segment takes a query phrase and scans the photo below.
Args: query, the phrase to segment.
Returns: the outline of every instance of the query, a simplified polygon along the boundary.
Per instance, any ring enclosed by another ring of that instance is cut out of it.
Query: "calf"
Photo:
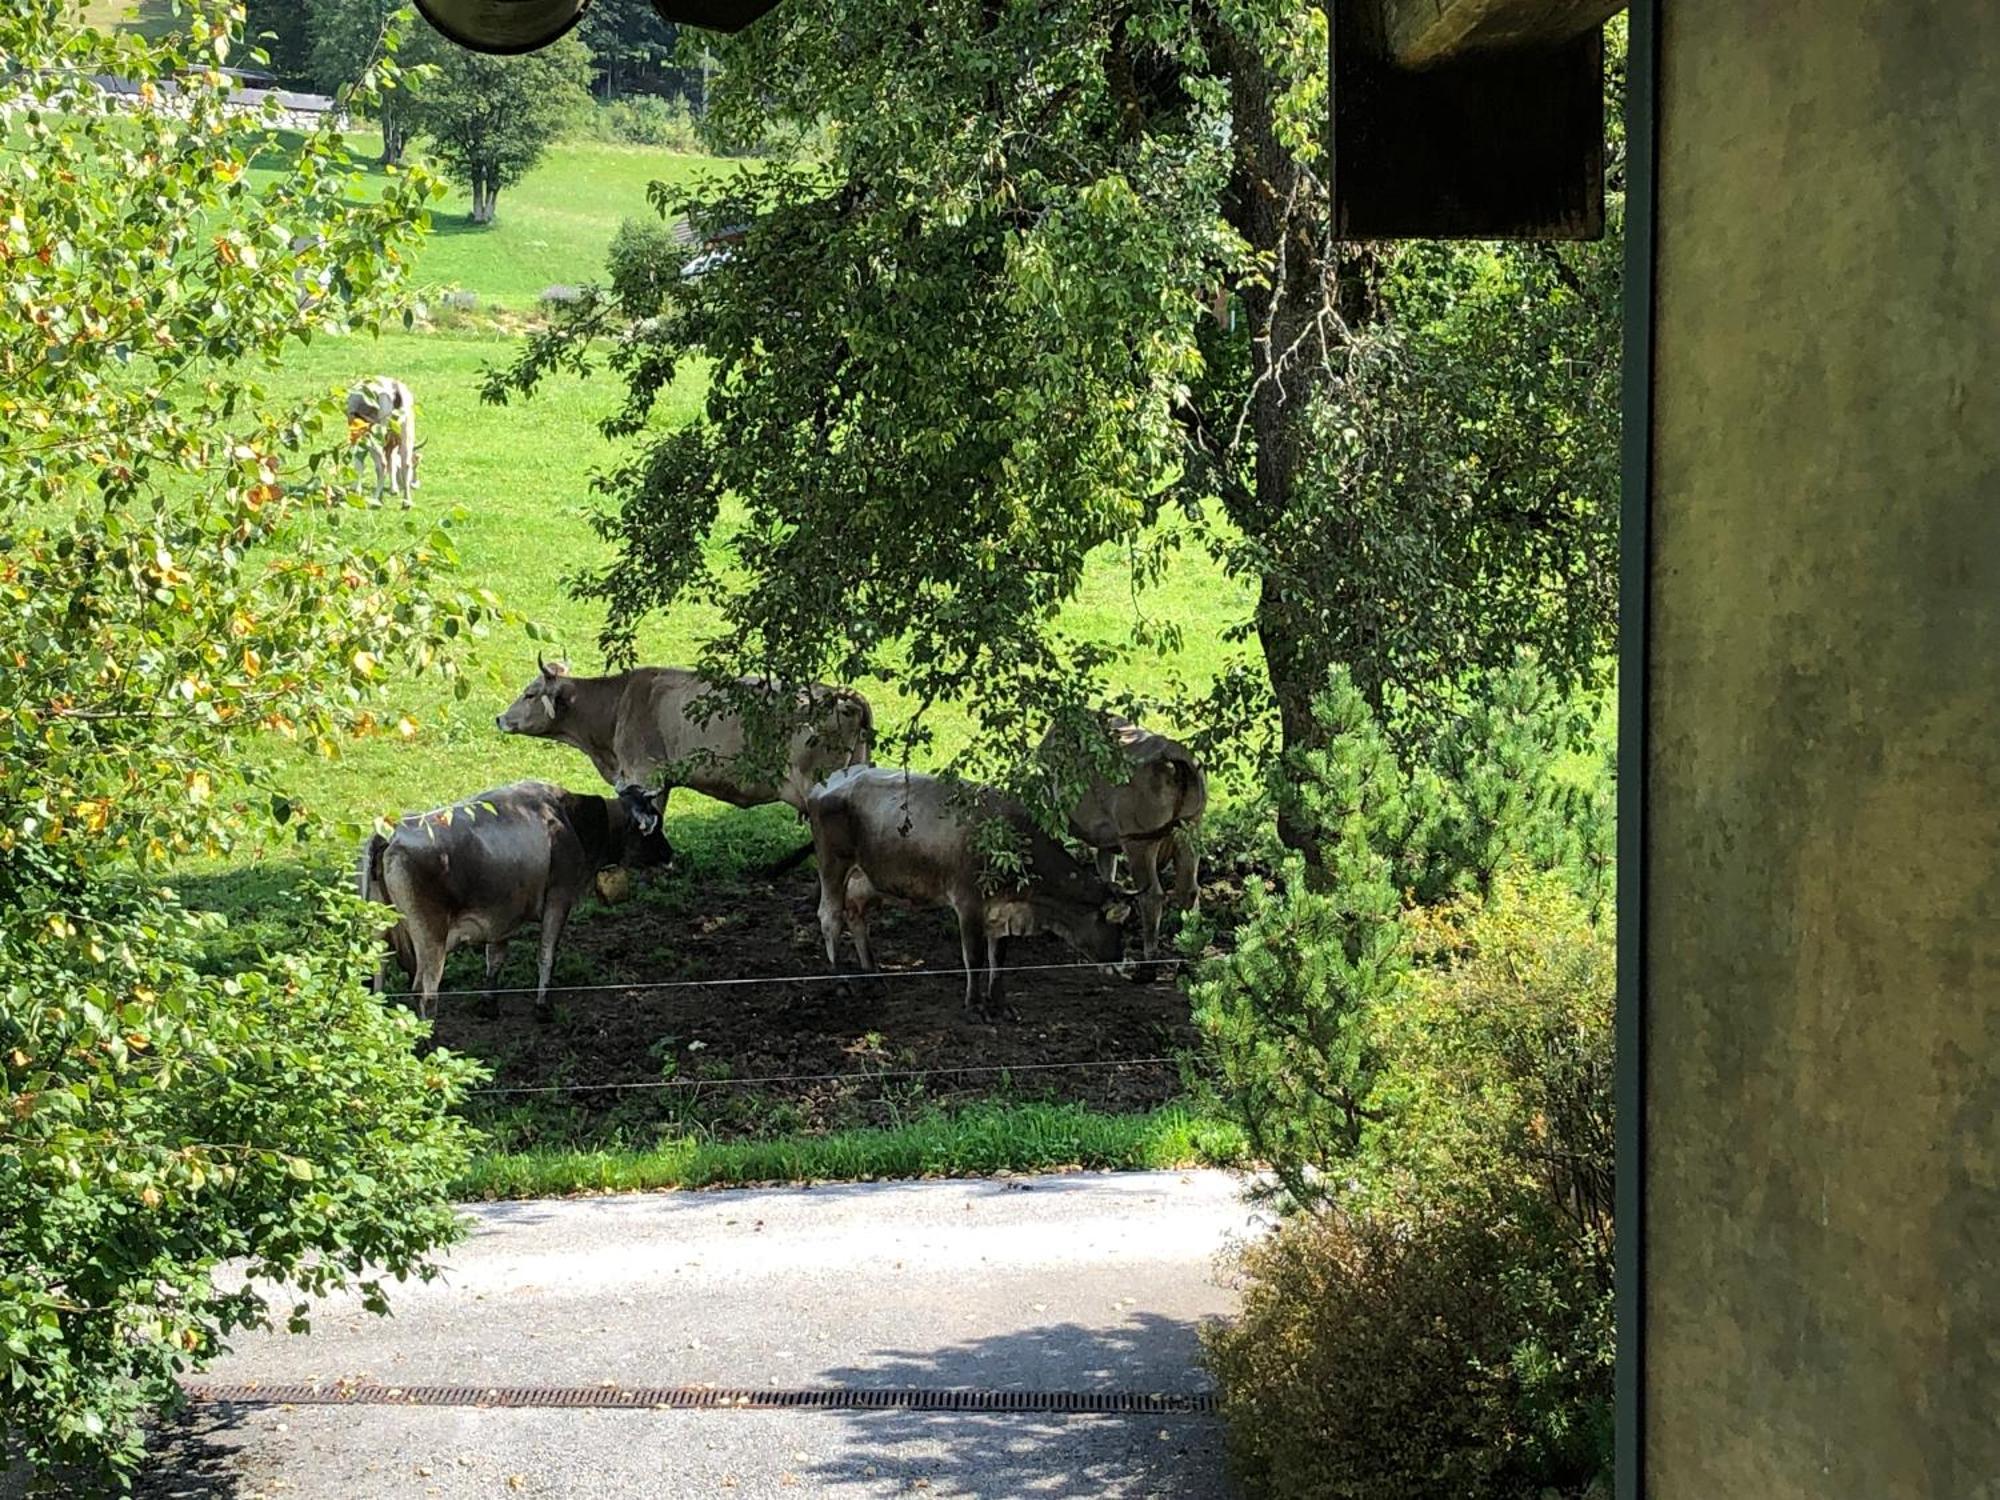
[[[358,383],[347,392],[345,407],[351,435],[361,447],[356,456],[356,476],[359,483],[362,460],[372,461],[375,479],[374,499],[379,505],[386,487],[398,495],[405,509],[412,507],[420,449],[415,436],[414,396],[407,385],[388,376],[373,376]]]
[[[862,767],[837,772],[807,795],[807,809],[820,878],[819,918],[829,962],[838,973],[840,935],[851,932],[863,970],[872,969],[867,917],[884,895],[926,906],[949,906],[957,916],[966,981],[965,1004],[968,1012],[979,1009],[975,981],[984,945],[984,1006],[990,1013],[1000,996],[1002,948],[1006,938],[1053,931],[1107,972],[1126,975],[1121,913],[1111,888],[1033,823],[1023,808],[992,789],[972,789],[969,798],[935,777],[889,769]],[[1027,843],[1024,870],[995,877],[973,841],[982,818],[1001,818]]]
[[[540,781],[521,781],[427,813],[404,816],[389,835],[373,834],[363,846],[358,883],[362,897],[394,906],[400,918],[388,935],[396,957],[420,990],[419,1014],[431,1014],[446,956],[467,941],[485,944],[488,1014],[497,1008],[490,992],[512,934],[527,923],[540,923],[540,956],[535,1006],[538,1020],[551,1017],[546,995],[557,946],[572,907],[604,867],[620,864],[637,869],[663,864],[672,856],[655,818],[646,832],[630,807],[620,800],[576,794]]]
[[[1098,851],[1097,867],[1102,879],[1111,880],[1118,854],[1123,852],[1139,905],[1144,956],[1155,957],[1165,899],[1160,877],[1161,865],[1172,861],[1175,905],[1188,909],[1198,902],[1198,858],[1190,832],[1206,811],[1206,777],[1190,752],[1177,742],[1108,712],[1099,716],[1123,762],[1123,780],[1095,774],[1069,816],[1069,830],[1074,837]]]

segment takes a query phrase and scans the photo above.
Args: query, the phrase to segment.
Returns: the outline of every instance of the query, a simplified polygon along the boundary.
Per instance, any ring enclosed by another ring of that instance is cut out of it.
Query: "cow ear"
[[[553,721],[558,715],[559,711],[566,710],[572,705],[577,691],[574,682],[566,678],[562,678],[546,690],[542,699],[547,716]]]

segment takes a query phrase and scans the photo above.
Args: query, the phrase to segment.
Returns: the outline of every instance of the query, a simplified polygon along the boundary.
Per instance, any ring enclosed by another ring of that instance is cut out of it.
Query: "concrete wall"
[[[2000,61],[1997,0],[1667,0],[1662,30],[1649,733],[1646,1492],[1654,1500],[1971,1500],[2000,1494]]]

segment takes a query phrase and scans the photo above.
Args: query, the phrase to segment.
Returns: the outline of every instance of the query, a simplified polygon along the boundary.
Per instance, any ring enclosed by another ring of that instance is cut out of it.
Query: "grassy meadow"
[[[575,751],[498,734],[491,721],[531,675],[538,648],[582,671],[601,670],[598,609],[568,597],[564,580],[607,554],[588,526],[592,474],[621,455],[595,426],[617,404],[619,389],[612,378],[556,378],[530,401],[494,408],[478,399],[481,372],[512,358],[519,345],[518,318],[549,283],[579,283],[600,275],[606,246],[623,217],[645,215],[647,182],[728,168],[728,163],[640,148],[580,142],[562,144],[526,182],[501,194],[497,223],[483,229],[467,225],[462,200],[439,205],[416,272],[425,289],[458,288],[477,294],[475,310],[411,332],[315,341],[266,381],[275,394],[337,390],[378,371],[404,379],[416,393],[423,451],[416,507],[358,513],[349,524],[365,528],[428,527],[447,520],[462,558],[462,583],[487,589],[548,632],[554,644],[539,646],[522,629],[499,629],[473,643],[465,663],[474,691],[456,702],[442,681],[398,684],[392,702],[420,726],[409,739],[386,733],[352,743],[331,762],[272,744],[272,767],[324,832],[308,859],[346,858],[325,845],[338,825],[450,800],[525,775],[589,787],[596,775]],[[1102,642],[1126,639],[1138,611],[1181,624],[1187,643],[1179,657],[1134,656],[1125,685],[1159,693],[1212,674],[1222,658],[1221,630],[1249,609],[1248,590],[1222,578],[1191,549],[1164,584],[1135,600],[1120,556],[1104,556],[1071,612],[1070,626]],[[734,865],[745,851],[760,858],[796,838],[788,809],[734,810],[682,793],[674,812],[676,843],[695,860]],[[648,625],[641,639],[642,660],[686,662],[714,622],[710,611],[690,605]],[[239,912],[279,869],[201,872]],[[661,420],[687,420],[704,394],[699,369],[691,367],[675,389]],[[969,727],[949,710],[931,715],[946,751],[963,744]],[[865,684],[885,725],[904,707],[879,684]]]

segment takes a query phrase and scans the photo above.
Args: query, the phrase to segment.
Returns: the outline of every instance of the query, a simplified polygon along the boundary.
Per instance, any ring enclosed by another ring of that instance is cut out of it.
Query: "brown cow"
[[[509,937],[524,924],[541,924],[536,1010],[538,1019],[549,1019],[546,993],[559,940],[571,909],[601,870],[615,864],[639,869],[664,864],[672,855],[655,818],[646,830],[624,800],[572,793],[548,783],[524,780],[427,813],[404,816],[389,835],[371,834],[361,854],[358,885],[363,898],[392,905],[401,917],[388,937],[401,968],[417,982],[420,1014],[430,1015],[448,952],[470,941],[484,943],[488,990],[502,965]],[[490,1013],[496,1006],[490,993],[483,1004]]]
[[[821,882],[819,917],[830,965],[838,972],[841,932],[851,932],[863,970],[872,969],[867,929],[870,910],[884,895],[926,906],[949,906],[957,916],[966,980],[966,1010],[977,1009],[975,978],[984,944],[986,1008],[990,1011],[1000,996],[1003,940],[1052,930],[1106,971],[1129,977],[1117,893],[1034,824],[1024,808],[989,788],[958,792],[938,778],[885,768],[857,768],[838,772],[808,795],[808,813]],[[1002,817],[1027,843],[1025,870],[994,885],[973,836],[981,817]]]
[[[1117,855],[1123,852],[1139,904],[1144,955],[1149,959],[1155,956],[1165,900],[1159,874],[1162,863],[1173,862],[1175,906],[1191,909],[1198,901],[1198,858],[1191,832],[1206,810],[1206,778],[1186,747],[1107,711],[1099,716],[1130,772],[1118,783],[1095,775],[1068,817],[1070,833],[1097,851],[1097,871],[1106,882],[1113,878]]]
[[[809,790],[831,771],[868,763],[874,721],[867,700],[853,690],[817,684],[799,692],[794,703],[772,702],[773,713],[804,717],[809,721],[792,730],[782,765],[758,763],[742,714],[696,672],[674,667],[647,667],[605,677],[573,677],[561,663],[538,663],[538,674],[495,723],[504,732],[556,739],[585,752],[606,782],[625,795],[659,786],[655,800],[662,812],[670,789],[683,786],[742,808],[781,801],[804,813]],[[737,683],[756,695],[773,693],[760,679],[740,678]]]

